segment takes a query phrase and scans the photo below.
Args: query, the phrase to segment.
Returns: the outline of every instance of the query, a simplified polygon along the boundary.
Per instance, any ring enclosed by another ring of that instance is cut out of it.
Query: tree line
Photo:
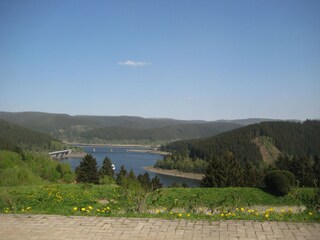
[[[107,157],[104,158],[102,166],[99,170],[97,167],[97,163],[95,158],[92,155],[88,154],[81,160],[80,164],[76,169],[76,181],[79,183],[91,183],[96,184],[111,183],[115,183],[122,187],[129,188],[141,187],[148,191],[152,191],[163,187],[158,177],[156,176],[150,180],[150,175],[146,172],[137,176],[136,177],[132,169],[128,172],[122,164],[117,174],[113,171],[111,160]]]

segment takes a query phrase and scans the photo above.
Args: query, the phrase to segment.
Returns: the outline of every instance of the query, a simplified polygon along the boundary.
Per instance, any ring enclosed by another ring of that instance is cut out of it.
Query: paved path
[[[72,239],[81,240],[102,239],[106,240],[110,239],[151,240],[156,239],[162,240],[195,239],[199,240],[220,239],[228,239],[233,240],[243,239],[252,240],[256,239],[267,240],[271,239],[310,240],[320,240],[320,223],[313,223],[309,224],[303,223],[269,222],[239,221],[226,221],[214,222],[182,220],[145,219],[127,218],[87,217],[74,216],[70,217],[50,215],[24,215],[0,214],[0,240],[15,239],[30,239],[34,240],[39,239]]]

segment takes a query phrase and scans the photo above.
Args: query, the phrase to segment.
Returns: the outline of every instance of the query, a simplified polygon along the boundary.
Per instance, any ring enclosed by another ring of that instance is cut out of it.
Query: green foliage
[[[244,185],[244,172],[239,162],[234,156],[231,152],[227,152],[222,158],[218,159],[214,159],[210,162],[204,177],[201,182],[201,187],[235,187]]]
[[[209,220],[219,220],[246,219],[262,221],[266,220],[299,221],[318,221],[320,220],[315,211],[296,214],[289,209],[284,213],[277,213],[271,208],[264,212],[253,210],[248,210],[254,208],[246,208],[255,205],[265,205],[280,206],[278,211],[284,206],[297,205],[301,200],[291,198],[289,195],[284,197],[276,197],[265,192],[259,189],[251,188],[208,188],[204,189],[196,188],[184,189],[166,188],[151,192],[145,192],[141,188],[137,190],[127,189],[126,190],[115,185],[69,184],[56,184],[52,185],[7,187],[0,187],[0,213],[52,214],[67,215],[115,217],[152,217],[172,219],[181,218]],[[298,189],[299,194],[312,194],[313,189]],[[265,217],[266,212],[269,216]]]
[[[51,142],[54,140],[48,135],[36,132],[32,130],[22,127],[16,125],[5,121],[0,118],[0,149],[3,149],[13,151],[20,153],[22,152],[21,148],[26,149],[34,149],[38,150],[49,149],[51,148]]]
[[[278,196],[283,196],[288,194],[292,186],[290,185],[290,181],[288,177],[287,178],[288,173],[284,173],[283,171],[279,170],[275,170],[267,173],[267,174],[265,177],[265,183],[268,190],[274,194]]]
[[[157,160],[155,167],[161,168],[164,169],[176,169],[183,172],[185,172],[204,173],[208,165],[209,164],[205,161],[198,158],[194,159],[189,158],[191,157],[186,156],[182,157],[181,155],[177,154],[172,154],[174,155],[169,155],[165,156],[162,160]]]
[[[102,166],[99,171],[99,175],[103,177],[103,176],[107,176],[112,177],[114,176],[114,171],[112,167],[112,163],[110,159],[111,158],[105,157],[105,160],[104,158]]]
[[[96,160],[92,155],[88,154],[82,159],[82,160],[80,164],[76,169],[76,181],[80,183],[89,183],[98,184],[99,182],[99,177],[97,168],[97,164]]]
[[[289,171],[294,175],[295,179],[299,184],[299,186],[306,187],[312,187],[316,185],[314,184],[319,184],[320,168],[319,158],[316,156],[312,158],[310,155],[310,157],[302,156],[298,157],[298,156],[289,157],[288,155],[281,155],[277,161],[275,163],[275,167],[280,170],[284,170]],[[292,178],[291,176],[291,181],[293,181]]]
[[[74,177],[68,164],[62,164],[55,161],[51,159],[47,156],[39,153],[29,152],[23,152],[23,157],[15,152],[5,151],[0,151],[0,186],[7,186],[30,185],[35,185],[43,183],[44,181],[53,182],[61,181],[64,182],[73,182]]]
[[[169,145],[162,147],[162,150],[173,152],[174,154],[186,155],[192,158],[200,158],[209,161],[214,157],[220,157],[229,151],[233,153],[236,159],[240,160],[241,164],[245,162],[251,162],[254,166],[258,166],[262,164],[262,157],[258,147],[253,141],[256,138],[263,136],[273,139],[275,145],[282,153],[299,156],[306,155],[320,155],[320,121],[311,121],[309,120],[302,123],[281,121],[277,122],[266,122],[251,125],[224,133],[219,135],[204,139],[182,141],[170,143]]]

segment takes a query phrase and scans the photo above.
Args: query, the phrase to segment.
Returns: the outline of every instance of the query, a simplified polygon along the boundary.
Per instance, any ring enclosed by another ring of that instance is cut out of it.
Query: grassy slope
[[[137,199],[141,199],[141,195],[136,195],[132,192],[124,191],[115,185],[66,184],[53,184],[55,185],[31,186],[7,187],[0,187],[0,212],[17,213],[76,215],[118,216],[147,217],[176,218],[208,219],[206,220],[232,219],[273,220],[298,221],[319,221],[319,216],[315,214],[311,215],[307,213],[293,214],[291,212],[281,213],[276,213],[269,210],[267,218],[265,212],[259,212],[248,213],[249,206],[258,205],[288,206],[299,203],[291,197],[280,198],[272,196],[258,189],[246,188],[198,189],[200,188],[188,189],[174,188],[161,190],[147,195],[145,210],[141,212],[132,211]],[[195,213],[196,207],[219,208],[219,212],[212,215],[202,212]],[[310,193],[311,189],[301,189],[298,191]],[[236,198],[235,201],[231,201],[232,196]],[[228,211],[232,211],[233,216]],[[244,210],[240,211],[243,206]],[[235,209],[238,206],[239,210]]]

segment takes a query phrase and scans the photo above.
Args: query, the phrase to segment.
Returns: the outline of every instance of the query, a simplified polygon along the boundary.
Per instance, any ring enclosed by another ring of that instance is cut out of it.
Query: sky
[[[45,0],[0,0],[0,111],[36,111],[77,115],[103,115],[114,116],[125,115],[152,118],[198,119],[205,120],[252,118],[253,117],[302,120],[320,118],[320,0],[267,0],[193,0],[129,1],[113,0]]]

